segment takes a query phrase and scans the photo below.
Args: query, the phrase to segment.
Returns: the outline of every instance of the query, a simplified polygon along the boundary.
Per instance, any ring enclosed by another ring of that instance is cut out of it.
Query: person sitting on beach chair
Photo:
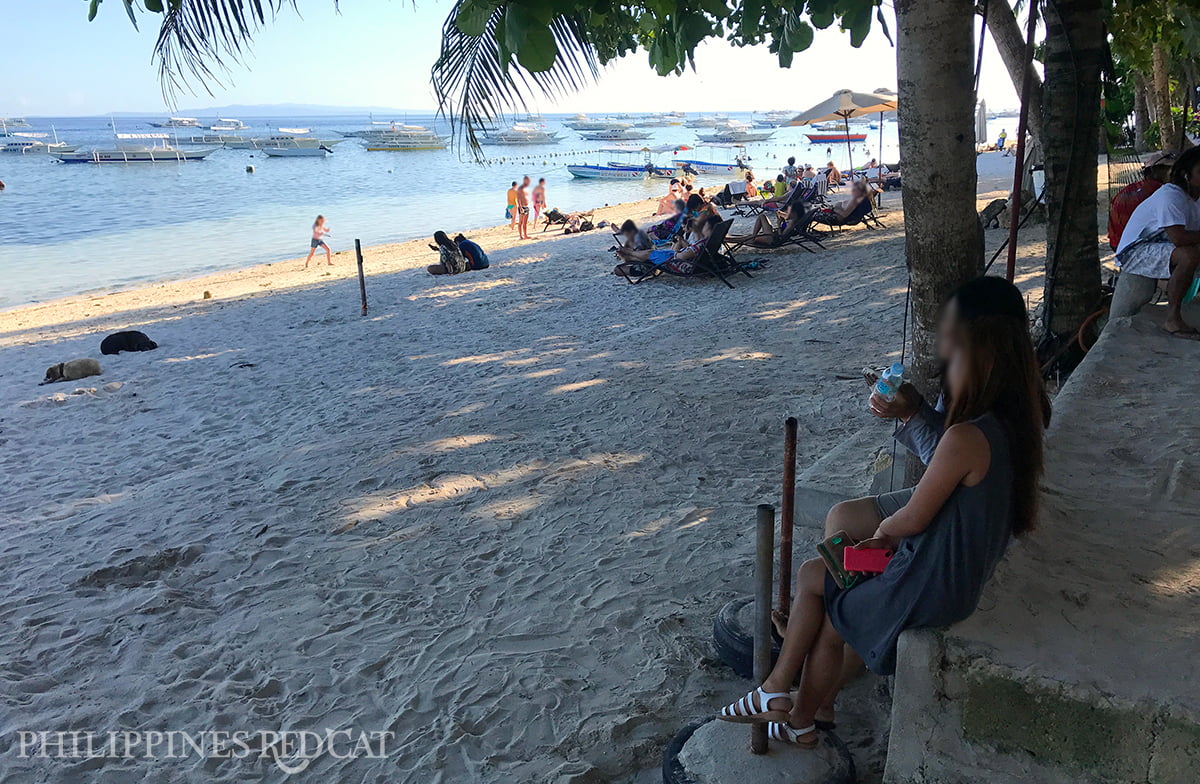
[[[646,232],[641,229],[631,220],[626,219],[614,235],[614,239],[620,242],[620,248],[636,250],[648,250],[653,248],[654,244]]]
[[[656,215],[667,215],[672,214],[674,207],[674,202],[683,196],[683,187],[679,178],[672,178],[670,181],[668,194],[659,200]]]
[[[833,207],[817,211],[812,217],[812,222],[830,226],[850,226],[861,222],[874,209],[874,204],[869,186],[861,180],[855,180],[851,189],[851,197],[845,201]]]
[[[802,563],[795,578],[795,597],[787,614],[773,617],[784,639],[776,663],[760,686],[719,711],[717,718],[731,722],[766,724],[769,739],[811,750],[820,745],[816,722],[833,722],[833,701],[849,670],[861,659],[873,672],[887,676],[896,671],[898,638],[907,629],[950,626],[971,616],[1012,539],[1031,532],[1036,522],[1045,428],[1050,415],[1021,292],[1002,278],[982,276],[959,287],[945,303],[937,348],[946,364],[943,413],[923,412],[915,406],[876,415],[906,420],[895,437],[929,466],[915,488],[839,503],[828,512],[825,525],[826,542],[841,534],[846,551],[885,549],[895,553],[876,577],[844,570],[839,549]],[[803,669],[799,695],[793,696],[792,685]],[[874,394],[870,406],[890,405]]]
[[[693,193],[687,198],[686,205],[686,213],[689,219],[713,217],[720,219],[720,214],[716,207],[707,201],[697,193]]]
[[[687,222],[686,211],[686,204],[681,200],[676,200],[674,206],[675,214],[664,220],[650,226],[646,232],[654,246],[663,246],[673,241]]]
[[[614,274],[623,277],[643,277],[649,269],[658,268],[679,275],[689,275],[694,272],[696,261],[703,252],[712,230],[720,221],[720,217],[709,216],[692,220],[690,238],[686,241],[681,238],[669,249],[636,250],[625,248],[619,248],[616,255],[624,261],[614,269]]]
[[[827,163],[826,177],[828,185],[832,186],[836,186],[840,185],[842,178],[842,174],[832,160]]]
[[[805,219],[806,211],[803,202],[786,206],[778,210],[779,226],[773,225],[769,212],[764,212],[758,215],[753,230],[748,234],[727,236],[727,241],[732,245],[753,245],[758,247],[771,248],[779,247],[806,229],[809,222]]]

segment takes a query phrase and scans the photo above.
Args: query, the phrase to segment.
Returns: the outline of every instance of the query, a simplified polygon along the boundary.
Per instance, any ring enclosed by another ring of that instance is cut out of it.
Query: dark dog
[[[141,331],[122,331],[110,335],[103,339],[100,348],[102,355],[113,355],[118,354],[122,351],[147,351],[157,349],[157,344]]]
[[[1000,216],[1008,207],[1008,203],[1006,199],[996,199],[991,202],[980,212],[979,217],[982,225],[984,229],[1000,227]]]

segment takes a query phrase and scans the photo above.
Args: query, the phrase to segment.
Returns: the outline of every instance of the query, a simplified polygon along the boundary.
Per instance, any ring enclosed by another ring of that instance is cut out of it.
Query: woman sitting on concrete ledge
[[[885,548],[895,552],[883,573],[840,589],[819,558],[802,564],[778,662],[761,687],[721,710],[719,717],[732,722],[769,722],[769,738],[809,748],[817,746],[815,719],[821,705],[830,706],[840,684],[846,644],[877,674],[894,673],[897,640],[905,629],[947,626],[967,618],[975,610],[982,591],[1012,537],[1030,531],[1035,523],[1044,431],[1049,413],[1020,291],[1002,278],[981,277],[960,287],[947,301],[939,334],[939,350],[946,363],[946,393],[937,410],[925,405],[910,386],[894,404],[872,397],[876,416],[903,418],[907,423],[896,436],[929,466],[915,489],[837,504],[829,513],[826,532],[843,531],[859,542],[856,549]],[[791,684],[803,672],[798,697],[790,695]]]

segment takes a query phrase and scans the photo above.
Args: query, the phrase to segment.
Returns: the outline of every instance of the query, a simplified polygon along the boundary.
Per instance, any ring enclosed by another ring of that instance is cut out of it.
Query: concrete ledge
[[[1195,415],[1200,343],[1167,337],[1156,323],[1162,314],[1151,313],[1113,321],[1057,399],[1050,433],[1039,531],[1012,546],[973,617],[949,630],[908,632],[902,637],[894,693],[892,730],[885,780],[897,784],[945,782],[1159,784],[1200,782],[1200,460],[1200,418]]]

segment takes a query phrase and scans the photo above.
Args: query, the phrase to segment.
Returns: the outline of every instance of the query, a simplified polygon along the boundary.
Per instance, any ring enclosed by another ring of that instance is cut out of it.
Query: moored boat
[[[344,141],[344,138],[329,140],[306,135],[312,132],[308,129],[295,129],[281,128],[279,133],[266,137],[238,137],[223,144],[230,149],[303,148],[331,147]]]
[[[712,132],[707,134],[698,134],[697,138],[703,142],[716,143],[749,143],[767,141],[773,136],[773,132],[753,131],[748,124],[734,121],[730,121],[714,127]]]
[[[217,149],[183,150],[168,145],[165,141],[169,137],[165,134],[117,134],[118,144],[114,149],[96,149],[70,152],[50,151],[49,154],[64,163],[159,163],[203,160]],[[153,145],[119,143],[130,140],[155,140]]]
[[[592,132],[585,132],[580,134],[583,139],[594,141],[633,141],[647,139],[651,138],[651,134],[646,132],[638,131],[626,127]]]
[[[542,128],[533,125],[518,123],[506,129],[480,137],[479,142],[486,145],[533,145],[556,144],[560,140],[557,135],[548,132]]]
[[[169,117],[166,121],[160,122],[150,122],[151,127],[164,128],[202,128],[201,123],[196,118],[176,117]]]
[[[323,145],[317,147],[266,147],[260,148],[260,151],[269,157],[324,157],[333,151]]]
[[[848,142],[865,141],[867,137],[867,133],[848,133],[844,131],[833,133],[827,133],[805,134],[808,140],[813,143]]]
[[[220,133],[235,133],[249,129],[249,126],[237,119],[223,118],[219,118],[217,122],[210,126],[209,130]]]

